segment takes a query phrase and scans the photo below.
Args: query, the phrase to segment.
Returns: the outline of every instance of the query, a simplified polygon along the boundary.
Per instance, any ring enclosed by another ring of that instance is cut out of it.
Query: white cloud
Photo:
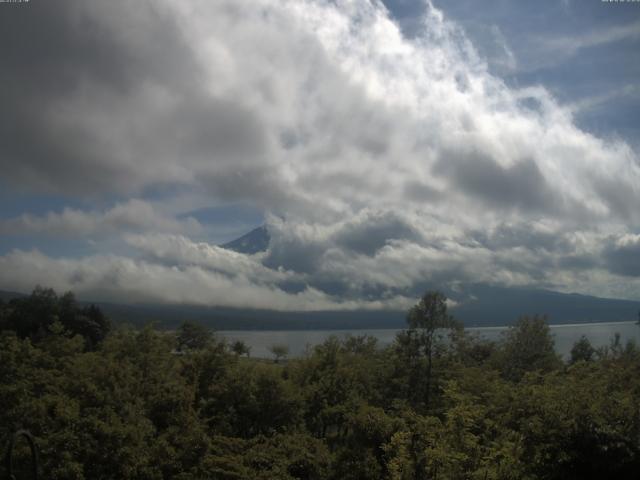
[[[289,280],[295,280],[295,274],[281,270],[275,270],[264,267],[260,262],[261,254],[249,256],[203,242],[194,242],[183,236],[160,234],[144,235],[139,234],[135,235],[127,235],[125,239],[127,243],[149,256],[152,260],[181,268],[190,267],[199,267],[230,276],[237,277],[244,277],[256,283],[274,283]]]
[[[562,51],[567,56],[571,56],[577,54],[580,50],[595,47],[601,45],[640,38],[640,22],[636,21],[625,25],[618,25],[603,29],[590,32],[582,35],[547,38],[541,41],[548,50]]]
[[[600,107],[603,105],[615,100],[622,98],[626,98],[630,100],[637,100],[640,96],[640,86],[628,84],[621,88],[613,90],[604,94],[583,98],[580,99],[570,105],[571,110],[576,114],[580,114]]]
[[[305,311],[341,309],[339,310],[396,308],[403,309],[410,305],[410,299],[398,297],[384,301],[355,301],[336,299],[313,288],[308,288],[298,293],[288,293],[272,284],[259,284],[241,275],[228,276],[196,265],[181,266],[160,264],[113,255],[100,255],[79,259],[53,259],[37,251],[24,251],[16,250],[0,258],[0,288],[12,288],[28,292],[36,283],[51,286],[59,291],[72,290],[84,299],[130,302],[180,303],[203,305],[219,305],[233,307]]]
[[[597,47],[624,42],[636,42],[640,37],[640,21],[635,21],[622,25],[615,25],[588,31],[589,32],[569,35],[534,35],[529,37],[527,43],[527,59],[519,64],[519,71],[528,72],[551,67],[567,61],[586,50]]]
[[[200,233],[202,227],[196,219],[189,217],[178,220],[174,216],[161,213],[151,204],[141,200],[133,199],[119,204],[105,211],[85,211],[76,209],[66,208],[60,213],[50,212],[43,216],[24,214],[13,219],[0,220],[0,233],[5,235],[20,234],[53,235],[71,237],[92,237],[97,235],[114,234],[120,234],[125,231],[145,231],[180,232],[188,234]]]
[[[127,236],[129,244],[148,256],[143,260],[104,256],[61,261],[19,251],[0,258],[24,282],[46,283],[47,271],[57,271],[73,289],[118,297],[116,292],[142,298],[293,309],[403,303],[401,292],[427,281],[442,283],[472,281],[587,291],[613,277],[597,262],[577,273],[560,261],[570,255],[594,258],[602,251],[603,232],[627,233],[640,226],[640,211],[628,206],[640,204],[640,166],[637,153],[623,141],[600,139],[577,128],[571,107],[561,105],[543,87],[511,88],[492,74],[460,27],[429,4],[421,32],[408,41],[380,4],[366,0],[227,0],[191,2],[140,2],[138,13],[120,24],[124,3],[82,6],[87,16],[114,34],[115,66],[123,69],[117,83],[75,64],[85,74],[83,84],[45,101],[40,127],[57,139],[54,145],[74,175],[55,176],[36,159],[13,155],[22,183],[83,194],[88,184],[103,192],[133,194],[161,185],[178,185],[207,193],[213,201],[244,201],[267,211],[273,240],[267,255],[245,258],[181,236]],[[88,236],[104,230],[183,233],[185,222],[156,212],[148,205],[135,201],[98,214],[69,210],[43,217],[24,216],[4,223],[4,229],[35,233],[68,231]],[[632,35],[629,28],[573,41],[573,51]],[[287,293],[278,285],[285,280],[307,285],[299,294]],[[496,233],[506,225],[518,231],[512,234],[513,245]],[[371,288],[383,297],[378,303],[361,300]],[[640,289],[621,286],[618,295],[637,296]],[[326,293],[338,284],[347,293],[343,299]],[[119,65],[129,58],[144,59],[144,72],[135,63]],[[548,240],[554,236],[565,242],[558,245]]]

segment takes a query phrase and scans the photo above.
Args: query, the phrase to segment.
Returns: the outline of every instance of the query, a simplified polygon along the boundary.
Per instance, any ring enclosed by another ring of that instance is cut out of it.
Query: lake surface
[[[332,334],[342,338],[348,335],[356,336],[369,335],[377,338],[381,346],[390,344],[394,339],[398,330],[392,329],[363,329],[361,330],[329,330],[289,331],[219,331],[218,334],[229,340],[241,340],[251,347],[251,356],[263,358],[273,357],[269,349],[273,345],[285,345],[289,347],[290,356],[300,356],[304,354],[306,349],[322,343]],[[615,334],[619,332],[623,344],[632,339],[640,344],[640,327],[634,322],[610,322],[602,323],[551,325],[550,328],[554,338],[557,352],[567,358],[574,343],[584,334],[595,348],[609,345]],[[470,332],[476,332],[484,338],[491,340],[498,340],[503,332],[510,327],[475,327],[465,328]]]

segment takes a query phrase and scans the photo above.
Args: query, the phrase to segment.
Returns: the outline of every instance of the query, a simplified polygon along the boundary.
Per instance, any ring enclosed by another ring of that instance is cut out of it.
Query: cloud
[[[274,285],[260,285],[241,275],[231,277],[194,265],[179,267],[165,265],[113,255],[93,256],[82,259],[53,259],[35,251],[24,251],[16,250],[0,258],[0,286],[5,289],[7,284],[20,290],[27,290],[38,283],[52,286],[61,291],[71,289],[83,298],[127,302],[181,303],[203,305],[218,305],[247,308],[262,308],[299,311],[398,308],[406,308],[411,301],[401,297],[384,301],[352,301],[336,299],[314,289],[307,288],[298,293],[288,293]]]
[[[578,128],[571,106],[562,105],[543,87],[511,87],[494,75],[461,28],[427,3],[419,27],[409,39],[378,1],[358,0],[151,1],[94,3],[67,1],[38,3],[14,16],[0,16],[1,75],[0,165],[18,187],[31,192],[53,191],[80,198],[144,198],[145,192],[172,188],[197,191],[213,203],[240,202],[265,211],[272,239],[268,253],[246,258],[189,238],[198,221],[181,218],[140,200],[131,200],[106,211],[65,210],[43,216],[25,216],[3,221],[1,229],[36,234],[72,232],[79,235],[121,234],[142,258],[102,255],[70,260],[17,250],[0,258],[20,286],[57,280],[49,272],[59,273],[63,287],[116,299],[126,292],[131,298],[290,309],[345,308],[398,305],[423,286],[470,282],[538,286],[588,291],[609,281],[616,295],[637,296],[640,291],[622,283],[618,266],[597,261],[609,234],[625,235],[640,227],[640,212],[628,206],[640,204],[640,165],[637,152],[620,139],[601,139]],[[626,37],[631,30],[623,29],[574,41],[574,51]]]
[[[203,164],[230,162],[263,149],[264,133],[256,118],[239,103],[210,93],[203,84],[203,69],[168,4],[143,0],[134,7],[123,1],[95,4],[74,0],[56,2],[39,2],[1,17],[2,46],[0,51],[5,60],[0,68],[4,83],[0,98],[3,105],[0,157],[3,169],[11,168],[14,182],[39,190],[87,195],[116,192],[131,193],[153,184],[166,182],[191,183]]]
[[[597,109],[610,102],[621,98],[625,98],[629,100],[634,100],[640,98],[640,86],[636,85],[625,85],[624,87],[610,91],[604,94],[591,96],[591,97],[582,98],[570,105],[571,110],[577,114],[585,113],[591,110]]]
[[[604,257],[611,271],[620,275],[631,277],[640,277],[640,235],[626,234],[619,237],[606,246],[604,252]]]
[[[602,45],[640,38],[640,22],[636,21],[625,25],[618,25],[599,30],[593,31],[582,35],[553,37],[539,40],[549,50],[561,51],[568,57],[577,54],[580,50],[595,47]]]
[[[475,201],[481,174],[502,176],[503,188],[518,190],[513,175],[531,173],[555,191],[580,203],[593,194],[592,186],[575,177],[596,163],[613,168],[623,160],[625,144],[608,144],[579,130],[572,122],[571,115],[544,91],[526,93],[544,106],[535,113],[521,107],[517,98],[525,93],[511,89],[489,73],[460,28],[445,19],[433,6],[426,10],[422,35],[407,41],[385,10],[365,1],[318,2],[189,2],[185,4],[141,2],[132,16],[122,14],[131,8],[124,1],[98,7],[66,0],[55,8],[36,5],[14,21],[6,36],[22,27],[39,25],[43,31],[12,51],[12,60],[2,67],[9,76],[11,102],[2,117],[7,124],[24,119],[31,127],[20,128],[18,138],[7,137],[2,158],[17,183],[80,193],[90,189],[104,192],[135,191],[169,182],[205,188],[213,198],[250,201],[276,213],[302,217],[353,214],[363,207],[417,204],[415,195],[405,195],[407,182],[417,182],[437,192],[451,185],[433,177],[444,156],[456,157],[460,165],[452,167],[454,186],[471,187],[458,200],[458,208]],[[40,46],[50,39],[54,56],[66,65],[61,70]],[[33,75],[52,79],[42,92]],[[103,55],[88,58],[85,44]],[[472,151],[482,152],[476,161],[468,158]],[[561,182],[572,175],[571,190]],[[526,210],[528,197],[517,205]]]
[[[199,267],[232,277],[243,276],[257,283],[275,283],[293,279],[294,275],[290,272],[266,268],[259,261],[260,256],[252,257],[203,242],[194,242],[181,235],[154,234],[148,235],[135,234],[126,236],[126,242],[146,254],[149,260],[182,268],[187,267]]]
[[[630,47],[640,39],[640,21],[635,21],[623,24],[611,25],[594,29],[589,29],[587,33],[582,33],[583,29],[578,33],[569,35],[547,34],[542,35],[538,34],[528,36],[524,44],[527,48],[524,52],[527,56],[526,61],[520,62],[518,70],[522,72],[533,72],[566,63],[586,50],[617,44],[617,51]],[[618,74],[625,75],[625,69],[621,69]],[[606,55],[610,56],[616,54],[609,51]],[[593,80],[602,79],[594,75]],[[597,53],[589,53],[596,57]],[[598,63],[603,63],[601,59]]]
[[[480,200],[485,202],[491,207],[508,210],[528,210],[550,212],[557,206],[557,199],[553,190],[549,187],[538,166],[534,161],[528,159],[519,161],[507,166],[502,166],[497,162],[481,154],[471,154],[456,158],[461,153],[452,153],[449,155],[445,154],[436,167],[435,172],[441,173],[450,179],[451,190],[460,191],[467,195],[475,196]]]
[[[170,232],[197,233],[202,230],[201,224],[191,216],[179,220],[170,215],[165,215],[155,209],[152,204],[141,200],[133,199],[117,204],[104,212],[92,211],[84,211],[76,209],[66,208],[60,213],[51,212],[43,216],[24,214],[18,217],[4,220],[0,220],[0,234],[7,235],[20,235],[29,234],[46,236],[85,237],[120,234],[126,231],[157,231]]]

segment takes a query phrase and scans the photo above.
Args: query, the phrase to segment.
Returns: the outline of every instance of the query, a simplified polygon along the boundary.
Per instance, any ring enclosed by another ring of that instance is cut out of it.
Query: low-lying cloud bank
[[[0,165],[22,189],[86,198],[89,194],[130,198],[110,208],[91,212],[69,209],[39,217],[26,215],[0,222],[0,231],[42,235],[116,236],[129,252],[98,252],[85,258],[50,258],[36,251],[15,250],[0,258],[0,288],[28,290],[37,282],[99,298],[136,301],[160,301],[298,310],[346,308],[405,308],[424,285],[454,285],[469,282],[538,287],[626,298],[639,298],[640,165],[637,154],[622,140],[597,138],[577,128],[570,107],[561,105],[541,86],[510,88],[490,73],[460,28],[429,4],[420,34],[408,40],[379,1],[362,0],[285,0],[158,2],[83,2],[41,2],[10,19],[0,16],[0,40],[28,28],[34,32],[21,43],[0,41],[0,74],[12,88],[0,89]],[[212,204],[240,202],[264,209],[272,241],[267,252],[246,257],[194,239],[203,225],[181,212],[168,213],[136,198],[163,185],[200,192]]]

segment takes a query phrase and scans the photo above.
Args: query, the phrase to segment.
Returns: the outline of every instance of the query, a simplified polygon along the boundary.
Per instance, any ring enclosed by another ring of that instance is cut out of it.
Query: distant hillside
[[[259,252],[266,251],[269,245],[270,237],[266,226],[261,226],[238,238],[221,246],[227,249],[246,254],[254,254]]]
[[[405,324],[405,312],[373,311],[375,312],[359,311],[352,312],[338,311],[306,312],[281,312],[270,310],[258,310],[182,305],[122,305],[103,303],[98,303],[101,309],[114,321],[138,325],[154,322],[161,328],[176,328],[184,319],[207,325],[216,330],[302,330],[403,328]]]
[[[465,286],[463,300],[458,307],[451,312],[468,326],[503,325],[512,324],[520,315],[547,314],[551,324],[566,323],[579,323],[625,321],[637,321],[640,308],[640,302],[615,299],[609,299],[577,294],[568,294],[545,290],[488,286],[475,284],[476,285]]]
[[[219,330],[300,330],[405,328],[405,311],[363,311],[280,312],[274,311],[179,305],[155,305],[135,306],[100,304],[104,311],[115,320],[136,323],[157,322],[159,326],[173,328],[183,320],[199,321]],[[547,314],[551,324],[626,321],[637,320],[640,309],[640,302],[600,298],[574,294],[565,294],[551,291],[492,287],[476,285],[468,288],[466,292],[476,298],[461,303],[450,312],[467,326],[500,326],[513,324],[521,315]]]
[[[26,296],[25,294],[21,293],[8,291],[4,291],[0,290],[0,300],[7,301],[8,301],[14,298],[20,298]]]
[[[176,328],[184,319],[199,322],[218,330],[314,330],[337,329],[400,329],[405,327],[406,311],[364,311],[277,312],[279,311],[184,305],[131,305],[99,302],[95,302],[114,322],[141,325],[154,322],[161,328]],[[513,324],[521,315],[548,314],[550,324],[626,321],[637,321],[640,310],[640,302],[623,300],[607,299],[575,294],[567,294],[543,290],[510,288],[479,285],[470,285],[453,292],[444,292],[451,298],[459,302],[451,311],[452,315],[467,326],[501,326]],[[0,298],[9,299],[24,294],[0,291]],[[91,299],[78,299],[87,303]]]

